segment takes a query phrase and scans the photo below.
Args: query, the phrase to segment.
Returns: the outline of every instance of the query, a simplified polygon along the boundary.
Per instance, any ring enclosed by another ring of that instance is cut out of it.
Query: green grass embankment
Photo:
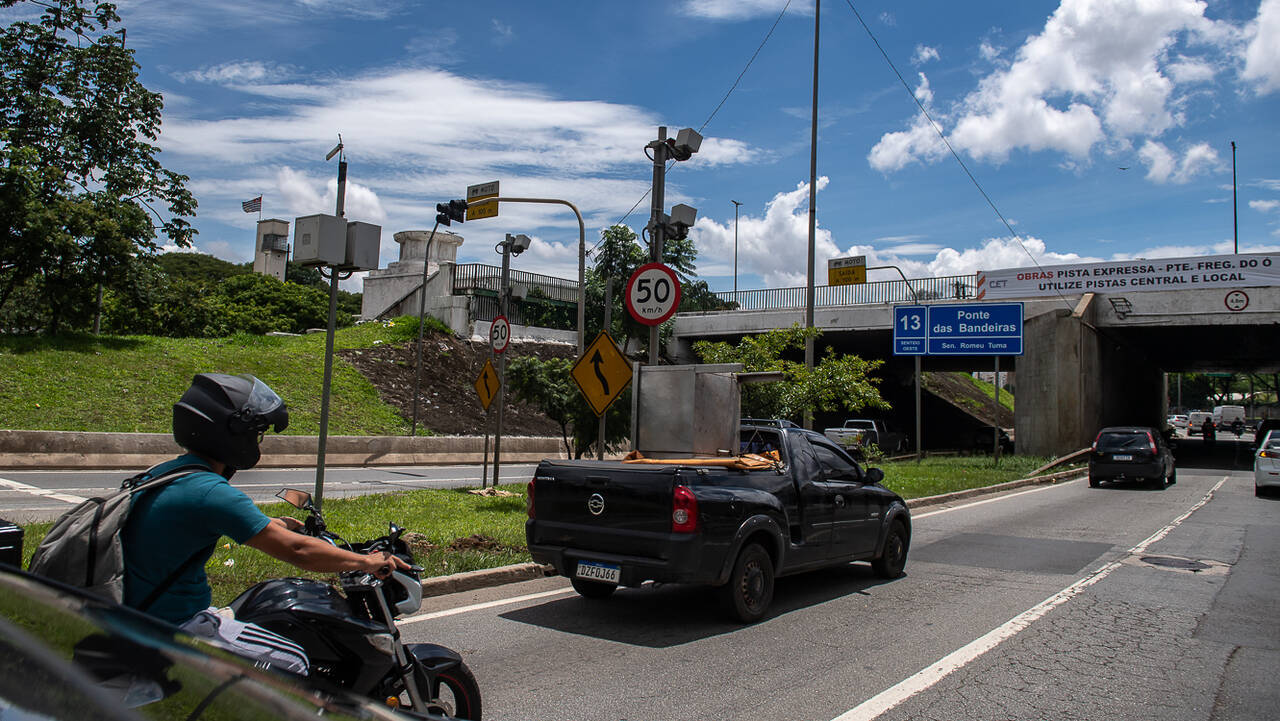
[[[287,435],[318,435],[326,334],[319,333],[295,337],[269,337],[242,334],[220,339],[169,338],[146,336],[0,336],[0,429],[169,433],[173,404],[189,386],[192,376],[199,372],[250,373],[262,379],[282,397],[291,409]],[[393,408],[381,401],[372,383],[342,359],[334,358],[329,433],[333,435],[404,435],[409,427]],[[386,342],[403,342],[416,337],[416,320],[406,317],[391,324],[369,323],[337,331],[334,349],[363,348]]]
[[[421,536],[410,536],[417,563],[425,568],[425,576],[438,576],[531,561],[525,543],[524,524],[526,519],[524,483],[502,486],[515,496],[481,496],[462,489],[412,491],[325,500],[325,516],[330,530],[354,542],[385,535],[389,521]],[[990,485],[1020,478],[1049,460],[1044,458],[1015,456],[1004,459],[994,468],[989,457],[927,458],[922,462],[906,461],[880,464],[886,474],[884,484],[907,499]],[[257,551],[223,539],[206,568],[214,592],[213,603],[223,606],[256,582],[274,577],[297,576],[325,579],[327,574],[306,573]],[[26,525],[26,563],[51,524]],[[303,513],[281,502],[262,506],[267,515],[303,518]]]

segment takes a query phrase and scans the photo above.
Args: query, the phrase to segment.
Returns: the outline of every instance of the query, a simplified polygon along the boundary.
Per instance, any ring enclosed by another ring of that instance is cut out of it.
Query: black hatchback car
[[[1168,442],[1156,429],[1150,427],[1130,426],[1115,426],[1101,429],[1091,447],[1089,459],[1089,486],[1098,488],[1103,481],[1120,480],[1146,481],[1155,488],[1161,489],[1176,482],[1176,471],[1175,460]]]

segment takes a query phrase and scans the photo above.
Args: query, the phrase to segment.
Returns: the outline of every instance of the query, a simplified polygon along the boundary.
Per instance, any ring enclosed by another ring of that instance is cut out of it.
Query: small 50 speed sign
[[[506,350],[509,344],[511,331],[509,321],[505,316],[498,315],[491,324],[490,333],[491,346],[494,352],[501,354]]]
[[[652,326],[658,325],[669,319],[676,311],[679,305],[681,294],[680,284],[674,270],[660,263],[648,263],[637,268],[630,278],[627,286],[626,303],[629,313],[637,322]]]

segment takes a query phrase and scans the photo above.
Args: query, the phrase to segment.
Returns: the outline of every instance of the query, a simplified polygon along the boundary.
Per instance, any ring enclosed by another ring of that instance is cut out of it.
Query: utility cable
[[[785,5],[756,49],[721,100],[698,129],[700,134],[715,117],[739,85],[741,81],[764,47],[771,38],[789,8],[792,0],[787,0]],[[646,190],[625,215],[612,225],[620,225],[649,197],[652,188]],[[588,255],[593,254],[603,241],[602,238],[588,251]],[[674,159],[667,167],[668,172],[676,165]]]
[[[926,119],[959,165],[981,195],[1007,229],[1011,237],[1015,240],[1037,268],[1042,270],[1044,268],[1025,245],[1020,237],[964,162],[928,111],[899,71],[861,15],[850,0],[845,1],[874,44]],[[1061,292],[1055,289],[1058,296],[1069,308],[1073,307]]]

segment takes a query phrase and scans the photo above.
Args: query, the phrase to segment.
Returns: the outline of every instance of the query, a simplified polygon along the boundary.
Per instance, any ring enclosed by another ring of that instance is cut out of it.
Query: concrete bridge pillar
[[[1163,369],[1141,349],[1126,343],[1113,333],[1096,328],[1097,307],[1094,294],[1085,294],[1072,310],[1061,308],[1024,320],[1024,355],[1017,360],[1018,388],[1015,416],[1016,438],[1019,454],[1057,456],[1090,446],[1099,428],[1111,425],[1147,425],[1160,428],[1163,417]]]

